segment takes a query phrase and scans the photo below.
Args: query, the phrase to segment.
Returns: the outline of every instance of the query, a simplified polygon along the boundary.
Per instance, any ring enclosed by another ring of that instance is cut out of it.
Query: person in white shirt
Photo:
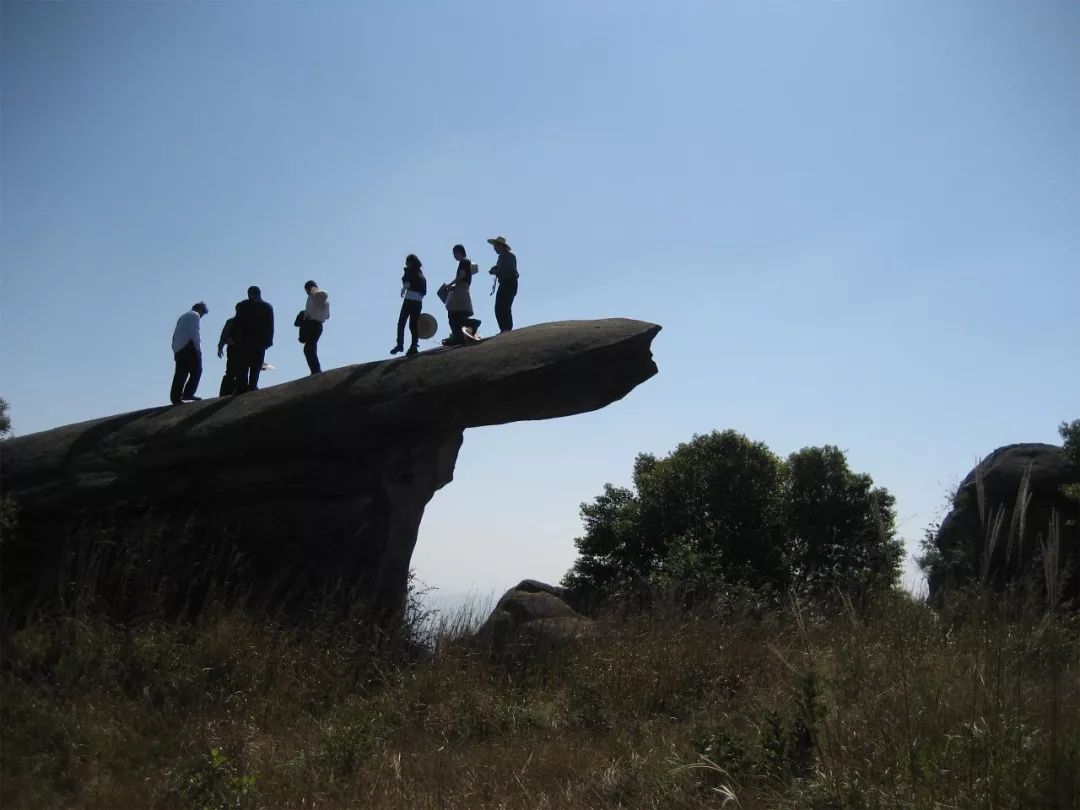
[[[192,401],[201,399],[195,395],[201,377],[202,369],[200,331],[200,319],[208,313],[206,303],[200,301],[178,319],[172,338],[172,349],[175,361],[175,369],[170,394],[170,402],[175,405],[183,401]]]
[[[311,375],[321,373],[321,366],[317,353],[317,345],[323,331],[323,325],[330,316],[330,310],[327,292],[320,289],[315,281],[310,280],[305,283],[304,288],[307,293],[307,299],[305,308],[297,317],[296,324],[299,328],[299,341],[304,344],[304,354],[308,364]]]

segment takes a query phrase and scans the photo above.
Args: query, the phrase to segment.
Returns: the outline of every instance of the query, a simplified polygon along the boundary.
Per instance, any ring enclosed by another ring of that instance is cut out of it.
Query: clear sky
[[[420,578],[444,593],[496,591],[526,576],[556,581],[573,561],[579,506],[609,482],[626,484],[636,452],[664,453],[696,433],[735,427],[784,455],[806,445],[834,443],[897,497],[902,532],[911,549],[978,456],[1015,441],[1057,441],[1056,424],[1080,415],[1080,7],[1071,0],[552,0],[357,0],[334,2],[5,2],[2,23],[2,299],[0,385],[19,434],[166,402],[172,367],[169,341],[176,318],[200,298],[210,305],[202,330],[209,345],[248,284],[259,284],[279,316],[267,385],[307,373],[291,319],[304,303],[302,283],[312,277],[330,292],[333,313],[319,348],[326,368],[383,358],[393,345],[402,257],[415,251],[435,284],[452,276],[451,244],[462,241],[485,270],[495,259],[483,238],[503,233],[514,247],[522,274],[517,323],[626,315],[664,325],[653,348],[661,373],[621,402],[594,415],[468,431],[453,481],[430,504],[413,561]],[[215,394],[223,364],[208,352],[202,394]],[[493,328],[492,299],[479,294],[479,316]]]

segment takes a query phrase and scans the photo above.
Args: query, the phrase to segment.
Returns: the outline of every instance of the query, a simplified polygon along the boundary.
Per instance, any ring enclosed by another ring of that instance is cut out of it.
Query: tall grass
[[[1001,593],[987,561],[973,590],[955,593],[933,608],[898,592],[869,600],[806,604],[794,599],[770,608],[734,595],[715,609],[687,612],[680,601],[654,603],[645,612],[602,615],[590,637],[556,647],[491,651],[471,638],[484,613],[470,606],[448,616],[434,616],[415,600],[401,631],[388,634],[329,597],[325,609],[297,616],[278,615],[222,588],[208,588],[200,611],[165,611],[157,589],[143,585],[123,595],[144,594],[145,610],[115,612],[88,575],[67,603],[2,628],[0,806],[7,808],[709,808],[963,808],[1080,808],[1080,614],[1060,602],[1060,524],[1055,517],[1039,542],[1042,581]],[[986,529],[982,559],[990,561],[1001,538],[1005,519],[979,501]],[[1005,563],[1026,541],[1026,509],[1017,508],[1010,525]]]
[[[824,616],[794,604],[757,618],[655,612],[625,619],[603,619],[597,636],[542,655],[497,658],[456,634],[476,621],[456,616],[419,660],[388,656],[349,627],[295,627],[222,606],[195,620],[155,619],[123,625],[89,616],[41,616],[4,638],[2,804],[6,808],[225,807],[310,808],[643,807],[840,808],[1063,808],[1080,806],[1080,626],[1072,613],[986,613],[978,597],[959,597],[939,611],[894,594],[865,609]]]

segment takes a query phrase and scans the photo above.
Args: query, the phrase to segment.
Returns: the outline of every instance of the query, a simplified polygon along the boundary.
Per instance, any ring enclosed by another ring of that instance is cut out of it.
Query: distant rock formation
[[[569,598],[565,589],[530,579],[521,582],[502,596],[487,620],[476,633],[477,638],[499,648],[515,643],[550,643],[590,635],[594,626],[593,621],[574,611],[565,600]]]
[[[182,599],[184,582],[241,579],[259,598],[289,600],[341,587],[378,611],[398,611],[404,600],[411,557],[425,506],[436,491],[450,482],[465,428],[553,418],[599,409],[617,400],[657,372],[649,347],[660,326],[629,319],[552,323],[524,328],[474,345],[429,351],[415,357],[344,367],[244,395],[128,413],[11,439],[0,445],[2,489],[19,503],[19,527],[1,544],[4,606],[11,611],[33,600],[79,589],[102,571],[113,571],[105,585],[121,603],[153,596],[138,591],[168,583]]]
[[[1000,525],[987,566],[987,581],[997,589],[1022,576],[1041,575],[1040,538],[1048,540],[1051,514],[1056,511],[1060,518],[1059,573],[1065,583],[1064,598],[1077,598],[1080,594],[1080,529],[1077,525],[1080,507],[1062,496],[1061,486],[1080,481],[1080,471],[1070,463],[1061,447],[1045,444],[1015,444],[996,449],[964,478],[955,496],[952,509],[942,523],[934,539],[935,551],[928,567],[928,583],[931,598],[937,598],[950,587],[978,582],[981,578],[985,551],[1000,509]],[[1024,476],[1030,468],[1029,505],[1022,515],[1015,510]],[[982,477],[985,517],[981,517],[976,483]]]

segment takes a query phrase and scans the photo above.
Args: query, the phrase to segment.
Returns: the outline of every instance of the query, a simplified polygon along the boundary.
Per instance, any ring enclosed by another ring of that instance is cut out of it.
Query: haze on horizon
[[[661,373],[617,404],[591,415],[467,431],[454,477],[428,507],[414,561],[418,578],[446,595],[496,592],[525,577],[557,581],[573,561],[579,506],[610,483],[627,484],[637,452],[665,454],[696,433],[734,427],[784,455],[808,445],[834,444],[896,496],[900,530],[911,551],[976,458],[1013,441],[1057,442],[1057,423],[1080,416],[1080,365],[1080,4],[1061,1],[970,0],[863,3],[675,0],[671,2],[313,2],[301,4],[53,3],[7,0],[2,11],[0,386],[19,434],[165,403],[173,366],[168,341],[178,315],[205,299],[203,396],[215,393],[223,367],[209,349],[248,284],[260,284],[279,321],[265,386],[307,373],[292,321],[310,277],[330,292],[333,313],[319,348],[325,369],[387,357],[393,343],[403,256],[418,253],[433,288],[453,274],[450,246],[461,241],[484,271],[495,260],[484,238],[505,234],[518,256],[522,282],[514,317],[518,324],[624,315],[664,325],[653,349]],[[485,334],[495,327],[490,298],[476,295]]]

